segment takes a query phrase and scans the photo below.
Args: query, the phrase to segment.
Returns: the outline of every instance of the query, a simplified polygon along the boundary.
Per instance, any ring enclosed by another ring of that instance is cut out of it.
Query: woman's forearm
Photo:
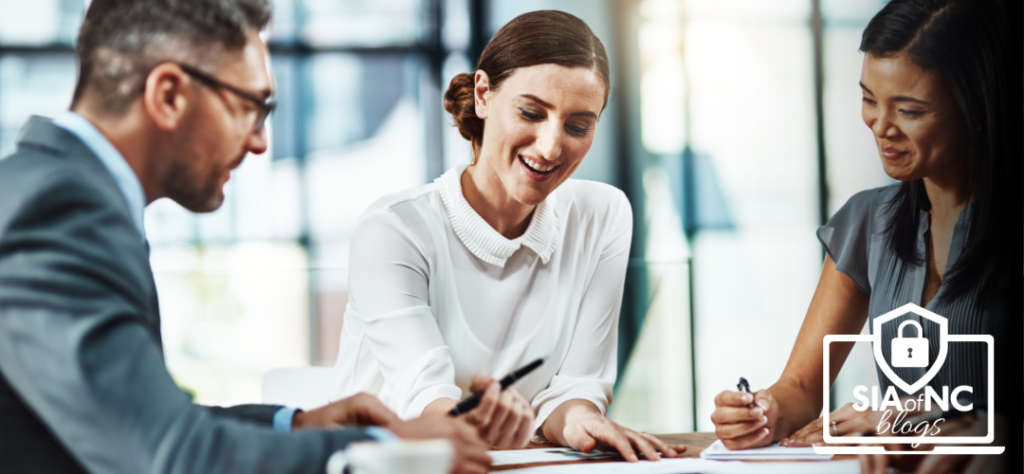
[[[571,421],[574,416],[585,414],[601,414],[600,410],[590,401],[581,399],[573,399],[562,403],[548,416],[541,428],[542,433],[547,440],[553,444],[561,446],[568,446],[569,444],[565,437],[565,428]]]
[[[459,401],[448,398],[439,398],[426,406],[422,412],[422,415],[439,414],[447,414]]]
[[[867,320],[869,299],[846,274],[836,270],[836,265],[830,256],[826,256],[819,282],[786,367],[778,382],[769,389],[779,408],[774,429],[774,441],[785,438],[819,417],[822,407],[822,373],[823,338],[831,334],[858,334]],[[829,371],[832,381],[839,371],[853,345],[832,344]]]
[[[811,393],[797,382],[784,377],[768,389],[771,393],[779,408],[774,431],[773,441],[777,441],[787,437],[797,430],[819,417],[821,409],[820,392]]]

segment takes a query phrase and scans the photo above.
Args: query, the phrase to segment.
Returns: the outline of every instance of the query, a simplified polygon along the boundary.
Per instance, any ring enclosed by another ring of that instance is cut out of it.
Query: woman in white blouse
[[[449,411],[462,396],[478,391],[486,394],[480,406],[465,416],[493,446],[523,447],[536,432],[553,443],[580,449],[618,449],[627,460],[637,460],[636,449],[648,459],[676,455],[686,447],[667,444],[650,435],[623,428],[605,417],[616,378],[617,327],[632,232],[631,206],[622,192],[609,185],[569,179],[587,154],[609,92],[608,61],[602,44],[582,20],[563,12],[543,11],[524,14],[503,27],[483,50],[475,75],[463,73],[453,79],[444,101],[462,135],[472,142],[474,165],[453,168],[431,184],[387,196],[371,206],[358,221],[351,245],[350,301],[345,314],[336,369],[339,379],[333,397],[340,398],[361,391],[373,393],[403,418]],[[537,358],[549,356],[545,364],[503,393],[489,375],[497,378]]]

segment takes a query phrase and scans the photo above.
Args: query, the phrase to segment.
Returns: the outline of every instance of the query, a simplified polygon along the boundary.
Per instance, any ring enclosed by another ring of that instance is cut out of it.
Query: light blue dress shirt
[[[143,216],[146,203],[146,198],[141,184],[135,173],[125,159],[101,132],[86,119],[74,112],[68,111],[54,118],[53,124],[66,130],[75,136],[87,146],[99,159],[111,174],[125,198],[131,214],[141,237],[145,240],[145,234]]]
[[[53,124],[66,130],[76,137],[95,154],[115,180],[126,201],[133,220],[142,239],[146,241],[143,216],[146,205],[146,198],[141,183],[134,171],[123,157],[102,133],[86,119],[74,112],[68,111],[54,118]],[[278,431],[285,432],[291,432],[293,418],[298,409],[287,407],[283,407],[275,413],[273,420],[273,428]]]

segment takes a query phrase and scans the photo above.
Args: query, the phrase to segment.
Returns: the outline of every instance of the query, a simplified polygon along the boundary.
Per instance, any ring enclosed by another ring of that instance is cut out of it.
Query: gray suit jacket
[[[43,118],[33,117],[25,126],[15,154],[0,161],[0,472],[193,473],[322,472],[331,453],[356,440],[370,439],[361,429],[280,433],[270,429],[275,407],[255,405],[216,409],[197,406],[174,383],[164,365],[157,299],[147,248],[134,225],[126,203],[110,173],[80,140]]]

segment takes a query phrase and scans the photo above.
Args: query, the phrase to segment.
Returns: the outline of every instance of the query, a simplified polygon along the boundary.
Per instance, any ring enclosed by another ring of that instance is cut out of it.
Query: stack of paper
[[[774,444],[766,447],[740,450],[730,450],[719,440],[701,452],[701,458],[710,460],[831,460],[832,454],[818,454],[810,447],[784,447]]]
[[[654,462],[643,461],[635,463],[619,462],[571,464],[561,464],[502,471],[502,474],[689,474],[693,473],[712,474],[860,474],[860,466],[857,460],[820,462],[724,462],[690,458],[683,459],[664,459]]]
[[[608,453],[597,450],[587,453],[566,448],[553,448],[506,450],[495,450],[489,452],[494,466],[499,466],[513,464],[524,464],[558,462],[620,458],[619,454],[615,452]]]
[[[812,448],[786,448],[774,445],[768,447],[737,451],[729,451],[719,440],[700,453],[702,459],[690,458],[664,459],[655,462],[645,461],[633,463],[622,462],[566,463],[517,469],[503,472],[509,474],[678,474],[692,473],[713,474],[818,474],[822,472],[833,474],[859,474],[860,468],[858,461],[838,461],[825,464],[801,461],[830,459],[832,455],[815,453]],[[524,464],[620,458],[616,453],[605,453],[595,452],[587,454],[570,449],[553,447],[542,449],[502,450],[489,452],[496,466],[515,464]],[[720,462],[746,460],[750,461],[767,460],[781,461],[793,460],[802,462]]]

